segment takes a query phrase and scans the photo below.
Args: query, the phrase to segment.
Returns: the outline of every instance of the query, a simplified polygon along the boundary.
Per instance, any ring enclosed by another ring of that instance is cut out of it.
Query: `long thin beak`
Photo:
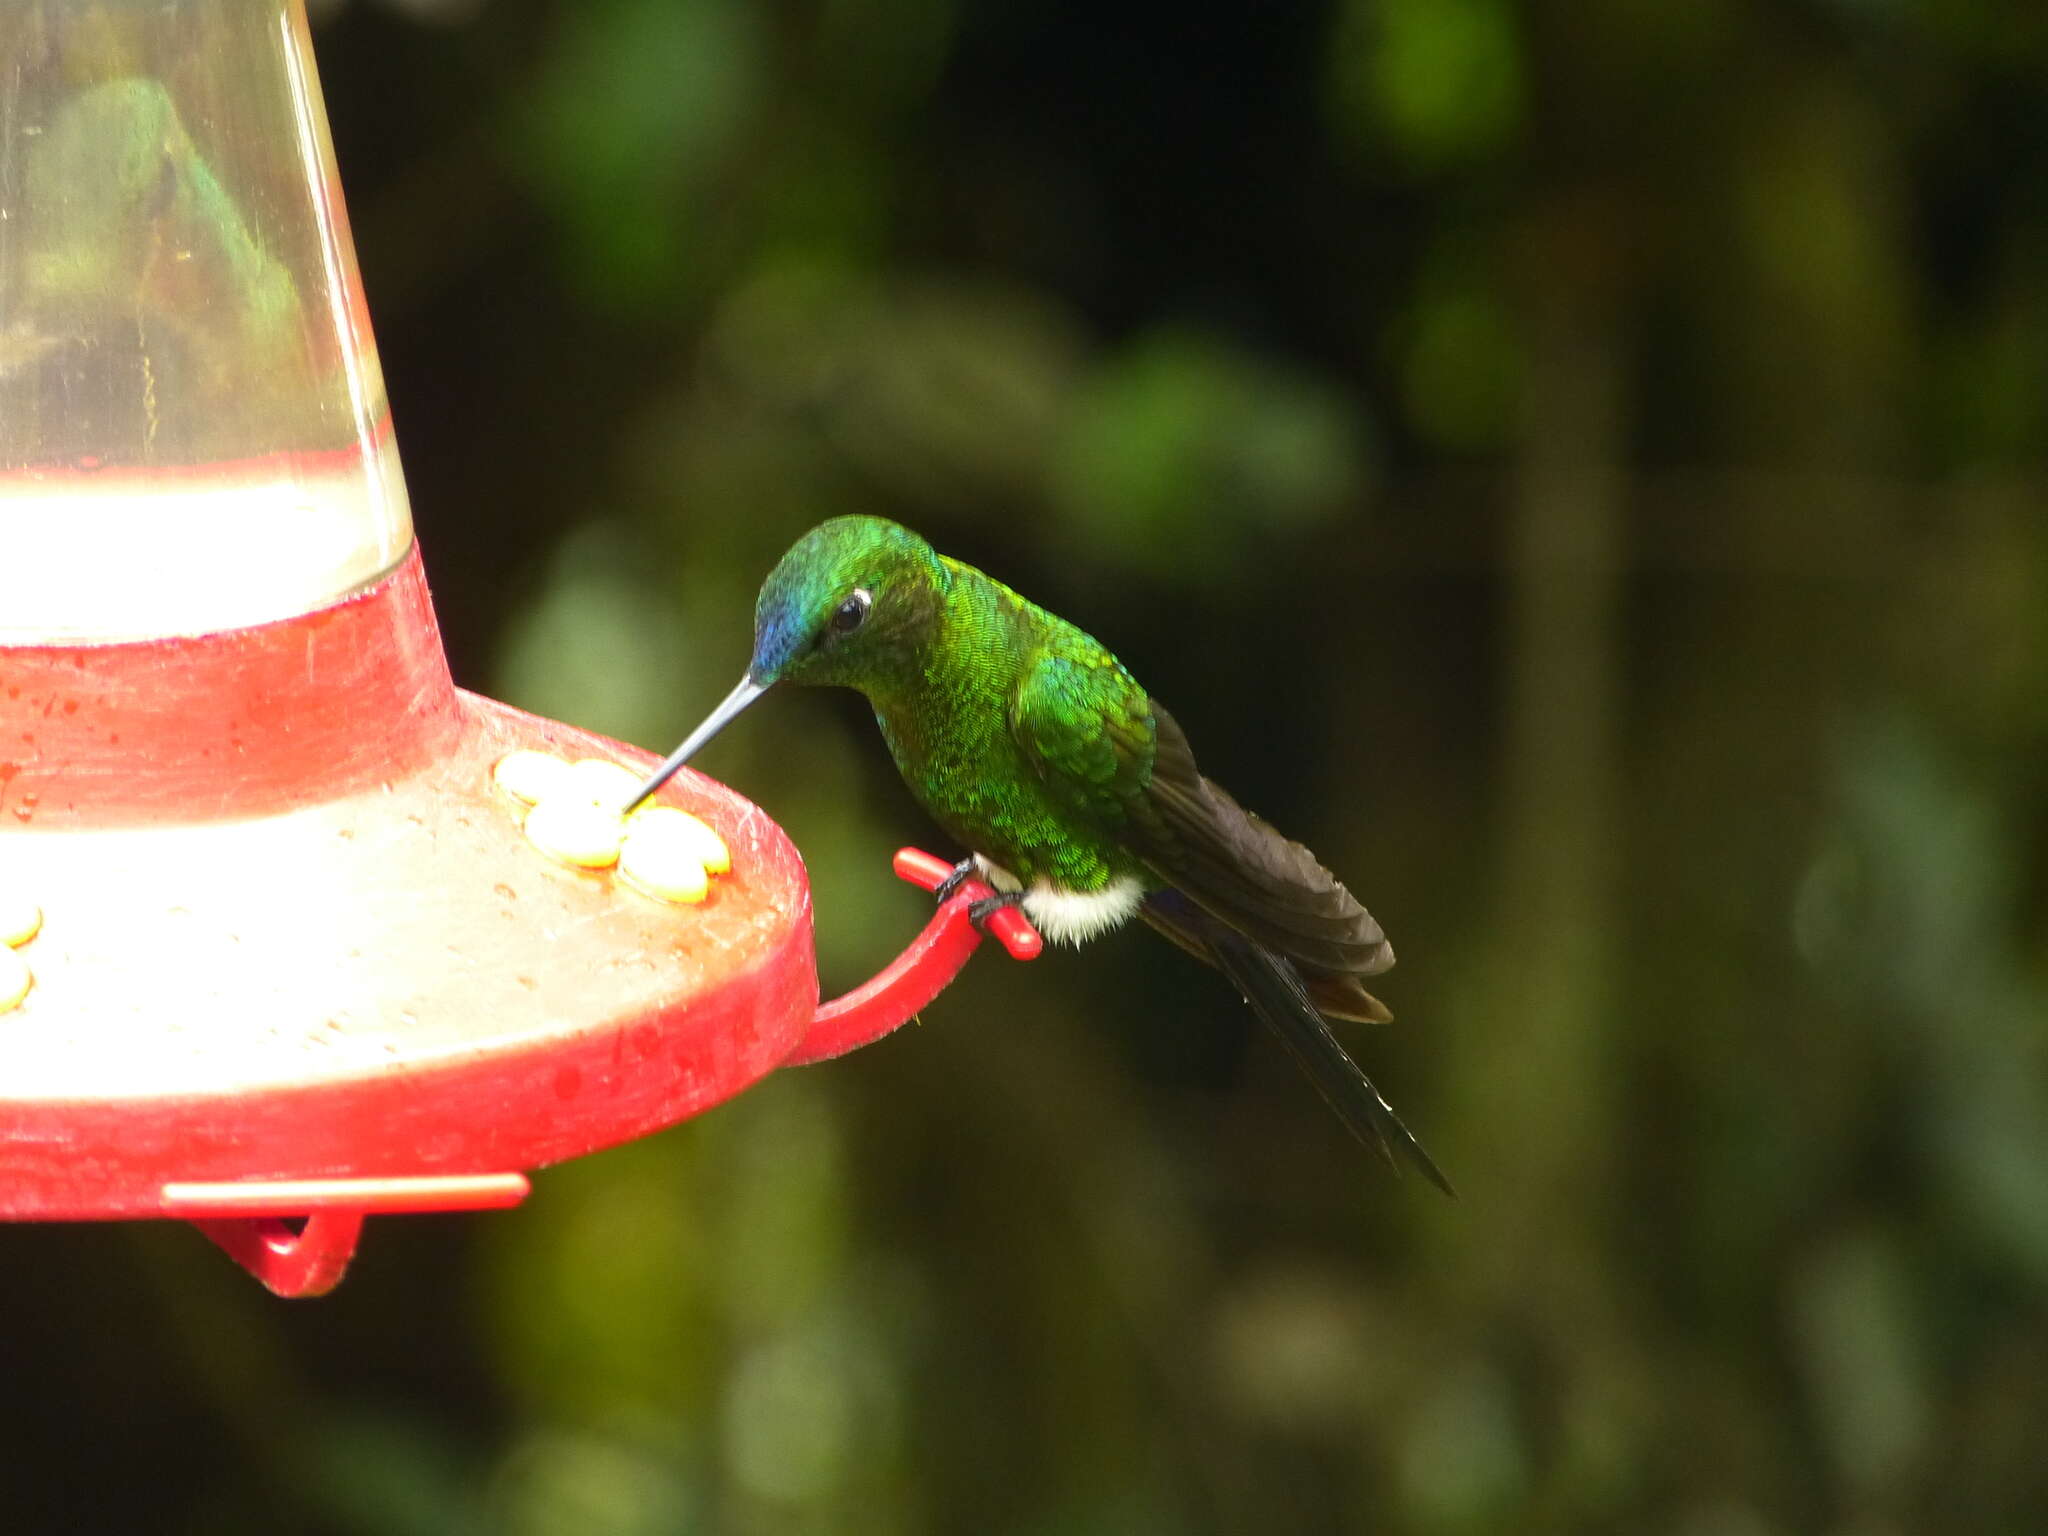
[[[698,751],[753,702],[767,691],[767,686],[757,683],[748,675],[655,771],[624,809],[628,814],[648,799]]]

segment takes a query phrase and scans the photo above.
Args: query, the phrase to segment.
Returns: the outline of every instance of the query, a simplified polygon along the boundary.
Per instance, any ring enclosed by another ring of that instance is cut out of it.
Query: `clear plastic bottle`
[[[0,7],[0,644],[133,638],[216,631],[305,613],[378,578],[410,547],[410,515],[300,0],[6,0]]]

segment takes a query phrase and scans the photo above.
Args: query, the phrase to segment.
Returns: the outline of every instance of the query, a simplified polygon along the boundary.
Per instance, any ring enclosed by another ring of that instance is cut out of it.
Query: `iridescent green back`
[[[1152,748],[1151,709],[1144,691],[1109,651],[1087,634],[969,566],[941,557],[950,579],[918,677],[902,688],[869,689],[879,723],[903,777],[938,822],[965,845],[989,856],[1028,883],[1043,876],[1066,888],[1093,892],[1120,875],[1146,873],[1118,841],[1149,774]]]

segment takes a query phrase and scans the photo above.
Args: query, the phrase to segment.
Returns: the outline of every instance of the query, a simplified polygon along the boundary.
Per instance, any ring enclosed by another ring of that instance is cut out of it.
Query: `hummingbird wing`
[[[1293,962],[1318,1010],[1329,1017],[1364,1023],[1384,1024],[1392,1021],[1392,1012],[1351,973],[1319,971],[1299,961]],[[1208,936],[1217,920],[1185,898],[1173,904],[1149,898],[1139,909],[1138,916],[1152,928],[1203,963],[1223,969]],[[1168,889],[1157,896],[1181,896],[1180,892]]]
[[[1098,838],[1124,843],[1131,804],[1140,792],[1154,754],[1155,721],[1147,695],[1108,651],[1098,648],[1046,650],[1024,672],[1011,699],[1009,722],[1012,736],[1058,806]]]
[[[1153,703],[1154,755],[1133,822],[1140,852],[1152,868],[1209,913],[1317,975],[1355,978],[1377,974],[1394,964],[1393,951],[1378,923],[1306,847],[1285,837],[1200,773],[1183,733],[1166,709]]]
[[[1317,1006],[1336,1017],[1383,1023],[1392,1016],[1358,981],[1392,966],[1393,951],[1375,920],[1304,846],[1287,839],[1200,774],[1182,730],[1106,650],[1094,648],[1048,650],[1022,675],[1009,713],[1012,735],[1056,802],[1098,838],[1116,841],[1149,869],[1160,884],[1182,890],[1200,909],[1296,963]],[[1209,964],[1221,964],[1204,934],[1148,906],[1140,914],[1173,941]]]

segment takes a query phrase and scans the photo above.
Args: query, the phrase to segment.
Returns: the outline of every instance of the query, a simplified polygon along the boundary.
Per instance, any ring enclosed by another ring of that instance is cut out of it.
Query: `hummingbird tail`
[[[1253,1009],[1273,1030],[1347,1127],[1366,1145],[1377,1149],[1396,1170],[1395,1147],[1435,1186],[1455,1199],[1452,1185],[1358,1065],[1348,1055],[1312,1002],[1294,965],[1261,944],[1226,929],[1209,936],[1209,947],[1216,961],[1244,995]]]

